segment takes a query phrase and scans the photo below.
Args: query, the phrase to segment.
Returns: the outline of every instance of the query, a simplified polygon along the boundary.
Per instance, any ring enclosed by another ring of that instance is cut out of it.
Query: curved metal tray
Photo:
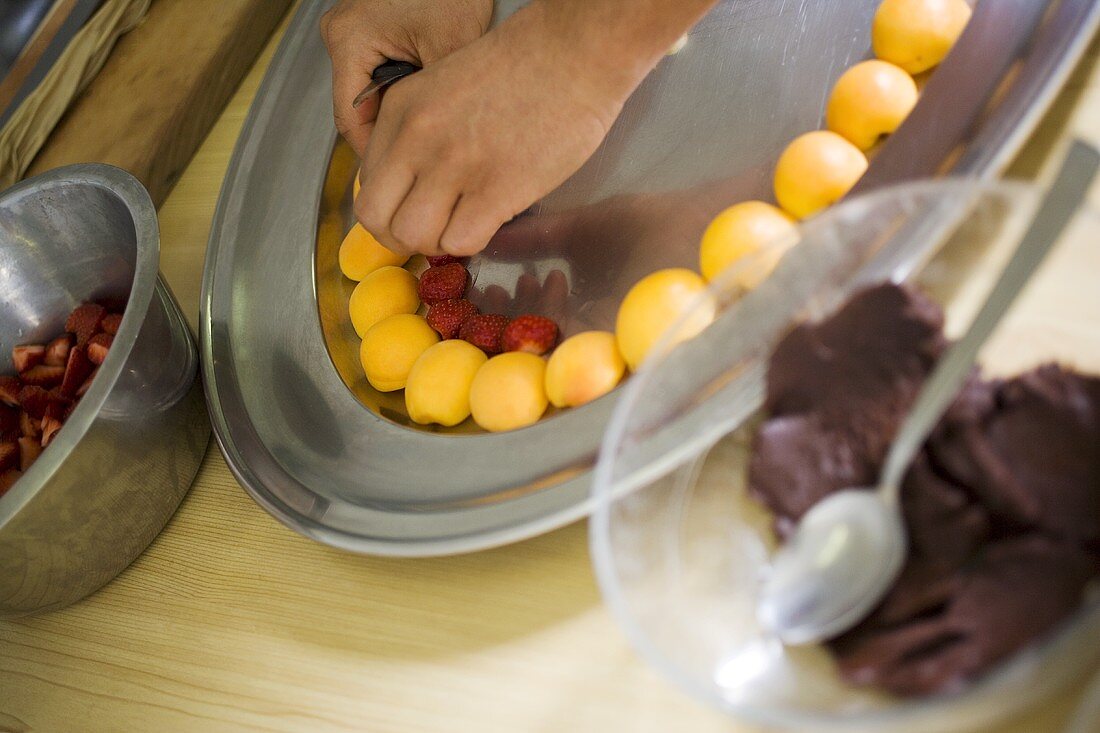
[[[202,307],[202,363],[215,433],[230,468],[255,500],[285,524],[322,542],[359,552],[411,556],[469,551],[525,538],[580,518],[587,512],[590,469],[616,394],[512,434],[447,435],[403,425],[399,401],[389,403],[365,386],[350,357],[345,288],[335,269],[334,250],[349,218],[347,193],[355,163],[337,142],[331,119],[329,64],[316,29],[327,2],[307,2],[299,11],[256,99],[227,176],[211,234],[204,276]],[[654,268],[695,264],[698,236],[713,215],[733,201],[769,196],[771,165],[788,140],[819,125],[828,90],[844,68],[869,55],[869,25],[877,0],[832,0],[810,3],[723,1],[691,33],[687,47],[662,62],[632,98],[603,146],[581,172],[502,232],[475,262],[475,299],[502,311],[534,310],[556,317],[566,332],[611,326],[618,301],[634,281]],[[858,189],[943,173],[995,176],[1023,142],[1085,48],[1100,17],[1100,0],[983,0],[953,53],[927,82],[920,102],[906,123],[879,151]],[[522,3],[499,0],[498,18]]]

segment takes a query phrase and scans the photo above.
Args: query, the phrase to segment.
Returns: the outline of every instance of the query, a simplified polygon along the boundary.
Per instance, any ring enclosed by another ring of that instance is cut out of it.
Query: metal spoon
[[[1058,238],[1082,200],[1100,165],[1100,152],[1081,142],[1075,142],[1030,226],[965,336],[948,351],[924,386],[889,451],[877,488],[855,488],[837,492],[818,503],[803,517],[792,539],[778,552],[756,608],[760,623],[788,644],[805,644],[833,637],[855,625],[875,607],[900,573],[907,551],[907,538],[899,506],[899,487],[910,462],[965,381],[980,348]]]

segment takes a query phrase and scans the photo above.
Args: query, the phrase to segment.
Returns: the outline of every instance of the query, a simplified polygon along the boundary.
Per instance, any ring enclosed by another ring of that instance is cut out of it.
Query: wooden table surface
[[[144,555],[105,589],[71,608],[39,618],[0,623],[0,733],[10,731],[447,731],[750,731],[684,696],[636,657],[601,601],[590,566],[584,522],[507,548],[458,557],[409,561],[360,557],[327,548],[287,530],[258,507],[237,484],[213,445],[193,487],[174,519]],[[244,118],[280,35],[281,29],[250,73],[161,210],[163,271],[193,323],[197,319],[201,271],[209,228],[223,176]],[[1070,130],[1100,140],[1100,51],[1095,44],[1037,135],[1013,167],[1014,174],[1033,178],[1049,167],[1053,153]],[[1016,733],[1057,730],[1074,701],[1069,694],[1013,723]]]

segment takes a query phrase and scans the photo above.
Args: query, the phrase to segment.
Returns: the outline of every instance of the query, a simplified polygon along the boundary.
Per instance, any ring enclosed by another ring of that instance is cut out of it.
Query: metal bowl
[[[141,184],[124,171],[101,165],[79,165],[60,169],[19,184],[0,195],[0,372],[11,373],[10,347],[21,343],[42,342],[63,331],[67,314],[82,301],[127,297],[126,313],[111,349],[91,387],[43,455],[0,501],[0,617],[15,617],[59,608],[81,599],[111,580],[140,554],[165,525],[187,491],[207,446],[210,431],[197,375],[197,354],[192,335],[170,291],[158,277],[159,239],[155,208]]]

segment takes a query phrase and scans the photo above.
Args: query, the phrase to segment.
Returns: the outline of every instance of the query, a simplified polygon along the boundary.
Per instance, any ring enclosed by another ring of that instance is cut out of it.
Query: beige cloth
[[[119,37],[136,26],[148,11],[151,0],[107,0],[78,33],[37,88],[25,99],[0,132],[0,189],[10,186],[22,177],[71,103],[84,89],[102,67]]]

